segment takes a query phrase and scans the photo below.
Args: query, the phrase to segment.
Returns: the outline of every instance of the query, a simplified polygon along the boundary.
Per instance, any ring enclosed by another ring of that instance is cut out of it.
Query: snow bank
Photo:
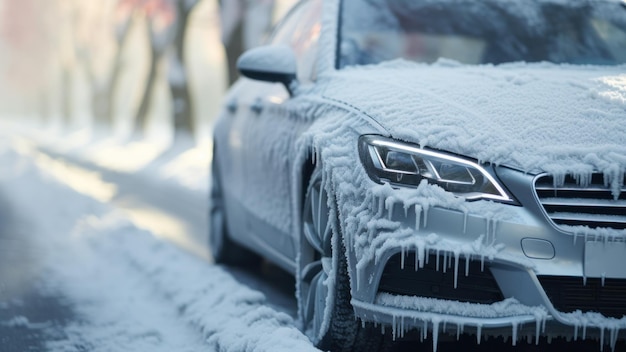
[[[117,254],[126,264],[145,275],[158,293],[172,301],[182,318],[188,323],[200,329],[209,345],[220,351],[300,351],[315,350],[307,339],[295,326],[291,317],[284,313],[277,312],[267,306],[264,295],[238,283],[234,278],[220,267],[208,265],[204,262],[194,257],[186,255],[169,243],[157,241],[149,234],[137,229],[131,224],[113,214],[105,219],[91,218],[81,232],[86,233],[92,246],[97,248],[110,258]]]

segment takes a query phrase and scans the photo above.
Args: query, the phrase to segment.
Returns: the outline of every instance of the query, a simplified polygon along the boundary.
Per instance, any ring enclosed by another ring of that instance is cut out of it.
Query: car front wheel
[[[378,351],[383,349],[383,336],[378,329],[374,331],[371,324],[362,325],[355,317],[351,303],[350,284],[344,246],[339,232],[335,234],[333,228],[339,229],[335,212],[329,206],[334,200],[323,187],[322,172],[319,168],[313,173],[307,189],[303,211],[297,283],[299,314],[305,332],[316,346],[322,350],[341,351],[362,351],[367,350]]]

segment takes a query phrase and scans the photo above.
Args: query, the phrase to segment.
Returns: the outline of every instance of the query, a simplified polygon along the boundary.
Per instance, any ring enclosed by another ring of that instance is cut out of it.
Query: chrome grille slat
[[[583,214],[573,213],[551,213],[550,216],[553,220],[559,220],[564,221],[569,220],[583,222],[613,222],[617,223],[626,224],[626,217],[606,215]]]
[[[556,188],[552,185],[548,186],[544,185],[537,185],[535,189],[538,191],[556,191],[554,190],[563,191],[570,191],[593,192],[603,192],[607,190],[607,187],[601,186],[603,187],[598,187],[590,186],[588,187],[576,185],[570,185],[558,187]],[[623,192],[626,192],[626,187],[622,187],[619,189]]]
[[[545,206],[556,206],[579,207],[587,207],[610,208],[626,208],[626,200],[621,200],[615,201],[603,199],[579,199],[557,198],[543,198],[541,203]]]
[[[626,187],[621,187],[621,193],[616,198],[610,186],[605,186],[603,174],[593,174],[591,180],[587,186],[579,185],[573,177],[566,177],[563,185],[555,186],[553,178],[548,175],[537,177],[535,184],[535,190],[537,197],[550,219],[558,226],[586,226],[592,228],[611,228],[619,230],[626,229]]]

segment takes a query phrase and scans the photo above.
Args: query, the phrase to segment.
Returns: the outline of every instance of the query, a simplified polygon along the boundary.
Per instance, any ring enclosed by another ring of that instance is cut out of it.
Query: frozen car
[[[297,4],[271,36],[267,45],[245,53],[237,63],[244,77],[231,88],[214,129],[214,153],[210,216],[210,247],[218,263],[251,262],[250,250],[271,260],[296,276],[299,312],[304,329],[317,346],[337,350],[375,350],[383,335],[401,337],[407,334],[431,338],[435,347],[442,333],[453,338],[461,333],[517,339],[547,336],[598,340],[602,347],[623,339],[626,327],[626,70],[626,9],[623,2],[575,0],[484,1],[462,0],[348,0],[340,1],[306,0]]]

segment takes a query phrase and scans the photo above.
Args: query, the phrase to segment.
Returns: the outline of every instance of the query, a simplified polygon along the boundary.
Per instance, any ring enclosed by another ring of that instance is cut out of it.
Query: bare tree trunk
[[[103,110],[104,118],[111,127],[114,121],[115,116],[114,115],[117,103],[116,96],[116,91],[123,67],[123,58],[124,50],[129,34],[134,22],[134,13],[131,13],[128,19],[124,24],[116,36],[117,45],[117,49],[111,71],[110,78],[107,83],[107,87],[105,88],[104,97]]]
[[[134,132],[136,136],[142,135],[146,127],[149,109],[151,105],[154,88],[157,76],[158,64],[162,55],[162,51],[157,48],[153,45],[150,45],[150,59],[148,75],[138,111],[137,112],[135,120]],[[152,19],[147,19],[147,28],[149,33],[149,37],[152,38],[153,34],[153,28]]]
[[[238,80],[239,76],[239,71],[236,64],[239,57],[244,51],[243,32],[243,21],[239,21],[233,33],[231,38],[225,45],[225,49],[228,66],[228,74],[229,86],[231,86]]]
[[[190,6],[185,4],[185,1],[176,1],[177,21],[174,36],[174,49],[170,60],[169,85],[173,101],[174,138],[179,139],[181,134],[185,134],[193,136],[195,125],[193,110],[193,103],[189,88],[189,79],[187,71],[185,49],[185,42],[190,15],[197,2]]]

